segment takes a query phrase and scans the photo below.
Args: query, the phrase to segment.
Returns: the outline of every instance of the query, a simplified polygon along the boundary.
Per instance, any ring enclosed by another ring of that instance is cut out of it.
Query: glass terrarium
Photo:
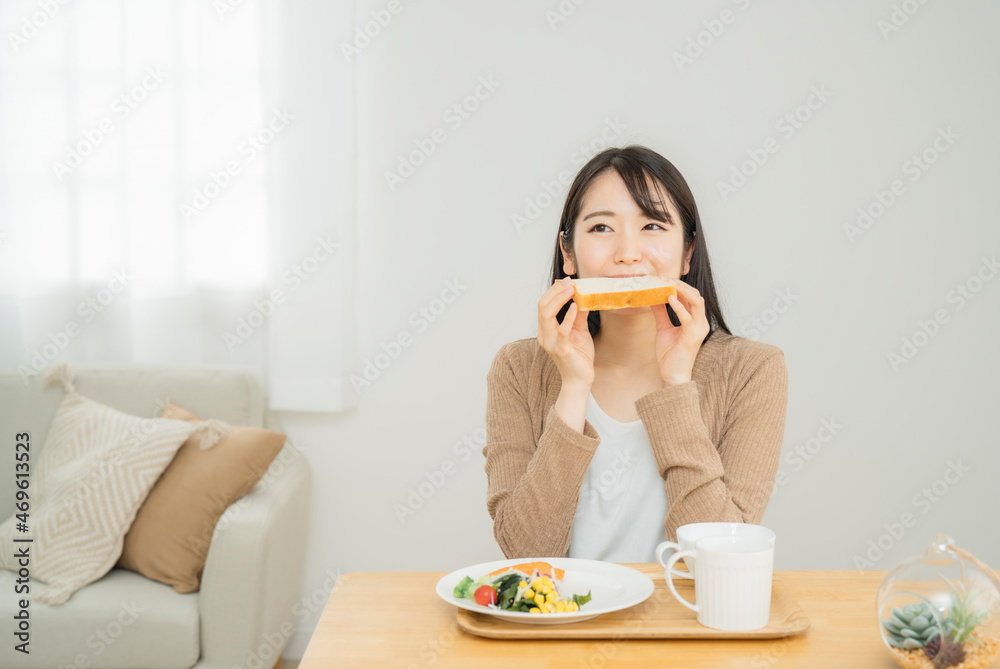
[[[909,669],[944,669],[948,667],[975,669],[990,667],[1000,652],[1000,581],[995,572],[967,552],[956,546],[950,537],[943,535],[934,538],[926,552],[904,560],[889,572],[880,584],[877,597],[877,611],[882,639],[898,664]]]

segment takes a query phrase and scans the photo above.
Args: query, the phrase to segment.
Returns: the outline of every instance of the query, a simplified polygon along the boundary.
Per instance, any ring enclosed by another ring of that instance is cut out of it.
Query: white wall
[[[504,556],[493,540],[482,454],[487,368],[503,342],[535,336],[537,301],[544,289],[565,190],[520,232],[511,221],[562,169],[574,174],[584,161],[576,148],[599,136],[608,118],[625,124],[613,143],[646,143],[675,163],[690,182],[700,208],[725,315],[734,332],[782,347],[789,365],[790,393],[782,469],[785,474],[762,521],[779,534],[776,569],[820,569],[889,568],[944,533],[995,568],[1000,567],[1000,538],[995,531],[999,461],[996,427],[1000,279],[979,280],[975,274],[1000,251],[993,187],[998,176],[997,3],[981,0],[958,3],[876,2],[585,2],[553,30],[545,14],[560,5],[553,2],[400,2],[401,10],[358,55],[358,371],[401,333],[413,339],[360,397],[358,409],[342,415],[284,414],[285,426],[307,450],[316,482],[304,597],[318,591],[327,574],[379,570],[447,570]],[[438,127],[447,138],[403,183],[390,190],[384,175]],[[393,507],[449,460],[456,469],[439,490],[402,523]],[[734,193],[723,199],[717,185],[771,137],[779,149]],[[898,178],[901,195],[875,223],[851,239],[845,228]],[[685,68],[673,59],[726,9],[734,20]],[[912,358],[894,369],[888,358],[937,313],[948,319]],[[474,92],[481,77],[500,84],[458,128],[449,123],[444,112]],[[433,302],[451,279],[465,285],[459,297],[422,331],[410,317]],[[907,165],[913,155],[932,149],[940,127],[958,136],[917,181]],[[791,136],[775,124],[804,105],[815,88],[832,93]],[[285,655],[300,656],[319,615],[306,620]],[[353,26],[330,26],[330,41],[350,41]],[[388,2],[362,2],[359,25]],[[980,291],[961,304],[953,290],[962,283]],[[936,503],[917,497],[944,477]],[[900,27],[884,36],[878,23],[891,21],[895,5]],[[783,314],[770,311],[782,293],[794,296]],[[969,467],[959,477],[945,474],[953,461]],[[316,62],[315,85],[322,86],[325,63]],[[824,420],[837,423],[836,435],[826,438]],[[478,438],[470,451],[454,445]],[[879,541],[886,550],[865,555]]]

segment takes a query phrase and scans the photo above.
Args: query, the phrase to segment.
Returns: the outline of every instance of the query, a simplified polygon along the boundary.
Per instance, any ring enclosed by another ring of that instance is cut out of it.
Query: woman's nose
[[[626,232],[622,234],[617,242],[615,260],[618,262],[633,262],[641,260],[642,256],[640,240],[636,236]]]

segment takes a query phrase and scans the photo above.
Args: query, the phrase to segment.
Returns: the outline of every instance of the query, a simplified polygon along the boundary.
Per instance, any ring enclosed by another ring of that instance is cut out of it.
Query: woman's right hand
[[[595,353],[594,344],[588,328],[588,319],[589,311],[580,311],[576,303],[572,302],[561,324],[557,320],[557,313],[572,297],[574,291],[572,279],[567,278],[554,283],[542,296],[538,304],[538,342],[554,361],[560,373],[563,385],[592,386],[594,379],[594,361]]]

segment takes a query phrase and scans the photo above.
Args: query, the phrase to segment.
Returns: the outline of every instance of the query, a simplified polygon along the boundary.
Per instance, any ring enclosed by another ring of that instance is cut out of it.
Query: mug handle
[[[672,573],[672,565],[679,559],[688,556],[696,557],[696,550],[681,550],[673,554],[669,559],[665,567],[668,573]],[[699,612],[698,606],[689,602],[678,594],[673,583],[673,579],[668,576],[667,583],[671,592],[675,598],[692,611]]]
[[[680,578],[693,579],[694,577],[688,572],[683,572],[668,568],[666,564],[663,561],[663,553],[668,549],[673,549],[679,552],[682,548],[678,543],[667,541],[658,545],[656,549],[656,557],[661,566],[671,574]]]

